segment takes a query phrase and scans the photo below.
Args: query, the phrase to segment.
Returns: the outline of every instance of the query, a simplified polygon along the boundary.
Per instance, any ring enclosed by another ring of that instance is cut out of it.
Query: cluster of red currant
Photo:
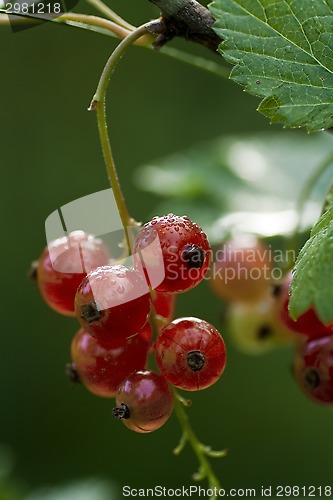
[[[247,240],[231,240],[216,251],[210,282],[215,293],[228,303],[227,317],[228,329],[235,343],[244,351],[250,353],[260,353],[282,343],[294,343],[296,350],[294,369],[295,379],[305,394],[318,403],[333,405],[333,325],[324,325],[317,316],[315,310],[311,308],[294,321],[289,314],[290,285],[292,277],[291,271],[278,279],[274,277],[272,253],[266,245],[255,238]]]
[[[325,325],[321,322],[313,308],[311,308],[294,321],[290,317],[288,309],[289,297],[289,288],[292,276],[289,272],[282,285],[280,296],[281,320],[297,337],[296,354],[294,364],[294,374],[297,382],[305,394],[315,402],[327,405],[333,405],[333,324]]]
[[[211,251],[207,238],[202,229],[186,217],[171,214],[161,217],[155,217],[140,229],[135,240],[131,267],[115,262],[110,256],[104,241],[82,231],[75,231],[50,243],[40,257],[37,267],[37,281],[42,295],[49,306],[61,314],[77,317],[81,328],[72,341],[71,350],[72,363],[68,367],[68,373],[72,381],[82,382],[88,390],[101,397],[116,397],[116,406],[113,410],[113,416],[123,421],[126,426],[137,432],[150,432],[162,426],[169,417],[173,409],[174,397],[170,384],[178,388],[192,391],[204,389],[216,382],[224,370],[226,361],[226,351],[224,342],[219,332],[206,321],[191,317],[172,320],[176,294],[190,290],[204,278],[210,263]],[[156,363],[160,373],[147,369],[148,353],[155,351]]]

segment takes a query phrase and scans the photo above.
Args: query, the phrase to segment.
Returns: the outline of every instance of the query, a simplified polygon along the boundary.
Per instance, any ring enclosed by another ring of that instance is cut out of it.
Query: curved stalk
[[[29,13],[25,14],[15,13],[11,13],[9,18],[7,12],[4,10],[0,9],[0,25],[4,25],[34,23],[38,24],[38,21],[45,22],[54,22],[60,24],[67,24],[71,26],[80,27],[87,30],[89,26],[101,29],[100,34],[106,34],[105,31],[108,31],[120,39],[126,38],[132,31],[131,31],[112,21],[101,17],[72,12],[64,13],[60,15],[52,14],[33,14]],[[134,44],[146,46],[153,41],[152,35],[148,35],[142,37],[134,42]]]
[[[128,31],[133,31],[136,27],[128,23],[101,0],[86,0],[88,4],[92,5],[94,7],[107,17],[109,19],[114,22],[118,25],[124,28]]]
[[[96,28],[92,30],[104,35],[113,35],[122,39],[129,35],[132,30],[109,20],[101,17],[72,12],[70,13],[65,13],[59,17],[44,19],[59,24],[66,24],[69,26],[89,30],[89,26]],[[197,68],[211,73],[223,78],[229,80],[230,69],[226,66],[200,56],[196,56],[187,52],[169,46],[165,46],[160,49],[160,53],[166,56]],[[16,18],[9,21],[8,16],[5,11],[0,11],[0,25],[9,25],[15,22],[15,24],[24,24],[28,22],[35,23],[40,19],[43,20],[41,16],[15,14]],[[138,45],[151,49],[152,36],[148,34],[133,42],[133,45]]]
[[[130,217],[121,188],[113,156],[108,134],[106,116],[106,109],[105,105],[107,88],[112,74],[119,61],[130,45],[143,36],[150,30],[160,25],[160,21],[152,21],[137,28],[122,40],[111,55],[104,68],[98,84],[96,92],[90,105],[89,110],[96,110],[98,126],[103,154],[106,167],[110,183],[113,190],[116,202],[124,229],[128,250],[131,248],[130,241],[130,236],[128,232],[128,227],[136,224],[135,220]]]
[[[129,31],[123,27],[110,20],[96,16],[89,15],[85,14],[73,13],[65,13],[60,16],[54,19],[55,22],[63,23],[70,22],[77,22],[88,25],[99,27],[107,30],[112,32],[113,34],[122,39],[126,37],[129,33]]]
[[[129,46],[131,45],[137,40],[149,32],[156,30],[161,26],[161,22],[158,20],[153,20],[155,21],[148,22],[140,26],[126,36],[126,38],[122,40],[113,52],[107,62],[104,68],[101,76],[94,96],[90,108],[95,109],[96,105],[101,101],[105,101],[105,96],[107,87],[112,74],[121,58],[124,54]]]

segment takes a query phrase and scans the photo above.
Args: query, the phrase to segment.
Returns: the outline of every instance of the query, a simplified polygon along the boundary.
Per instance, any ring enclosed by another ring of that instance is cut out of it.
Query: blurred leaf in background
[[[0,500],[117,500],[120,496],[120,488],[112,482],[98,478],[87,478],[83,480],[77,480],[55,486],[43,486],[43,481],[41,481],[41,486],[30,493],[25,493],[29,489],[28,485],[24,483],[14,475],[15,456],[11,448],[5,445],[0,445]]]
[[[142,167],[137,171],[136,178],[137,184],[140,188],[163,197],[163,201],[156,207],[156,212],[160,214],[170,212],[185,213],[205,228],[211,241],[217,242],[226,237],[226,232],[235,227],[242,231],[249,231],[265,236],[269,236],[291,232],[295,227],[297,220],[295,205],[305,182],[320,161],[332,150],[331,137],[326,132],[310,136],[300,133],[283,133],[285,134],[263,133],[249,135],[224,137],[194,146],[186,151],[156,161]],[[311,206],[306,218],[307,227],[314,223],[320,207],[319,200]],[[322,193],[326,191],[327,175],[317,188]]]
[[[24,500],[117,500],[120,496],[119,489],[113,484],[104,480],[92,478],[84,480],[78,481],[55,487],[43,487],[33,492],[24,498]]]
[[[0,500],[21,500],[23,493],[23,484],[17,481],[13,476],[13,472],[15,461],[14,453],[10,447],[2,444],[0,444]]]

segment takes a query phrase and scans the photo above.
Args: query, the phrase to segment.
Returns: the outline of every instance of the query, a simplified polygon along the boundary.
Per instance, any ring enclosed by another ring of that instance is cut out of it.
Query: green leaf
[[[151,215],[173,212],[187,215],[204,227],[212,243],[217,243],[228,237],[232,231],[252,232],[262,236],[282,235],[293,231],[297,222],[296,203],[305,182],[321,160],[332,150],[332,136],[326,132],[310,135],[300,132],[280,133],[247,134],[235,137],[229,136],[191,147],[187,150],[153,162],[138,169],[135,182],[143,189],[159,196],[162,200]],[[309,229],[319,216],[323,198],[327,188],[327,176],[318,185],[314,204],[310,203],[303,224]]]
[[[332,207],[323,214],[313,228],[309,239],[302,249],[296,261],[293,280],[291,285],[290,312],[294,320],[298,317],[313,305],[319,317],[326,325],[333,320],[333,286],[332,288],[333,277],[333,207]]]
[[[258,110],[273,121],[281,123],[286,127],[305,127],[310,131],[333,127],[333,0],[214,0],[210,5],[210,10],[217,21],[214,26],[215,31],[224,40],[219,47],[219,51],[227,61],[235,65],[230,77],[243,86],[250,93],[263,98]]]

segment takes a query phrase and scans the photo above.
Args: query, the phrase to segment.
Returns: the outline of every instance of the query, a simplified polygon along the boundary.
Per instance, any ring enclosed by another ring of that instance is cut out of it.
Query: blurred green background
[[[66,380],[64,367],[69,358],[70,341],[77,328],[76,320],[58,316],[44,305],[37,289],[27,281],[26,275],[31,261],[39,256],[45,244],[44,221],[57,207],[88,194],[107,188],[108,184],[102,159],[94,114],[86,111],[104,64],[116,42],[109,38],[67,27],[49,24],[13,34],[8,27],[0,27],[0,144],[2,228],[1,375],[0,441],[15,459],[12,482],[25,494],[44,486],[54,486],[93,477],[109,480],[120,488],[111,498],[121,498],[121,486],[152,487],[159,484],[170,488],[193,484],[191,476],[198,466],[188,447],[180,457],[173,457],[172,450],[180,436],[180,428],[174,417],[158,432],[146,436],[132,433],[111,418],[112,401],[96,398],[79,387],[73,389]],[[292,350],[287,348],[258,357],[249,357],[237,351],[228,342],[229,358],[225,375],[213,388],[193,396],[194,405],[189,411],[193,425],[202,440],[218,449],[227,447],[229,456],[213,463],[224,488],[256,487],[272,485],[327,485],[332,481],[332,412],[313,404],[302,395],[291,377]],[[258,101],[242,92],[241,87],[148,50],[133,47],[123,60],[111,83],[108,101],[110,132],[124,192],[131,212],[137,220],[148,220],[159,200],[157,195],[148,194],[136,186],[134,173],[139,166],[206,140],[226,135],[267,130],[270,125],[255,111]],[[178,299],[177,315],[197,315],[220,327],[220,302],[204,284]],[[129,21],[137,25],[159,14],[148,1],[112,0],[112,6]],[[215,59],[201,47],[191,47],[181,41],[173,44]],[[76,11],[85,9],[85,5],[79,2]]]

